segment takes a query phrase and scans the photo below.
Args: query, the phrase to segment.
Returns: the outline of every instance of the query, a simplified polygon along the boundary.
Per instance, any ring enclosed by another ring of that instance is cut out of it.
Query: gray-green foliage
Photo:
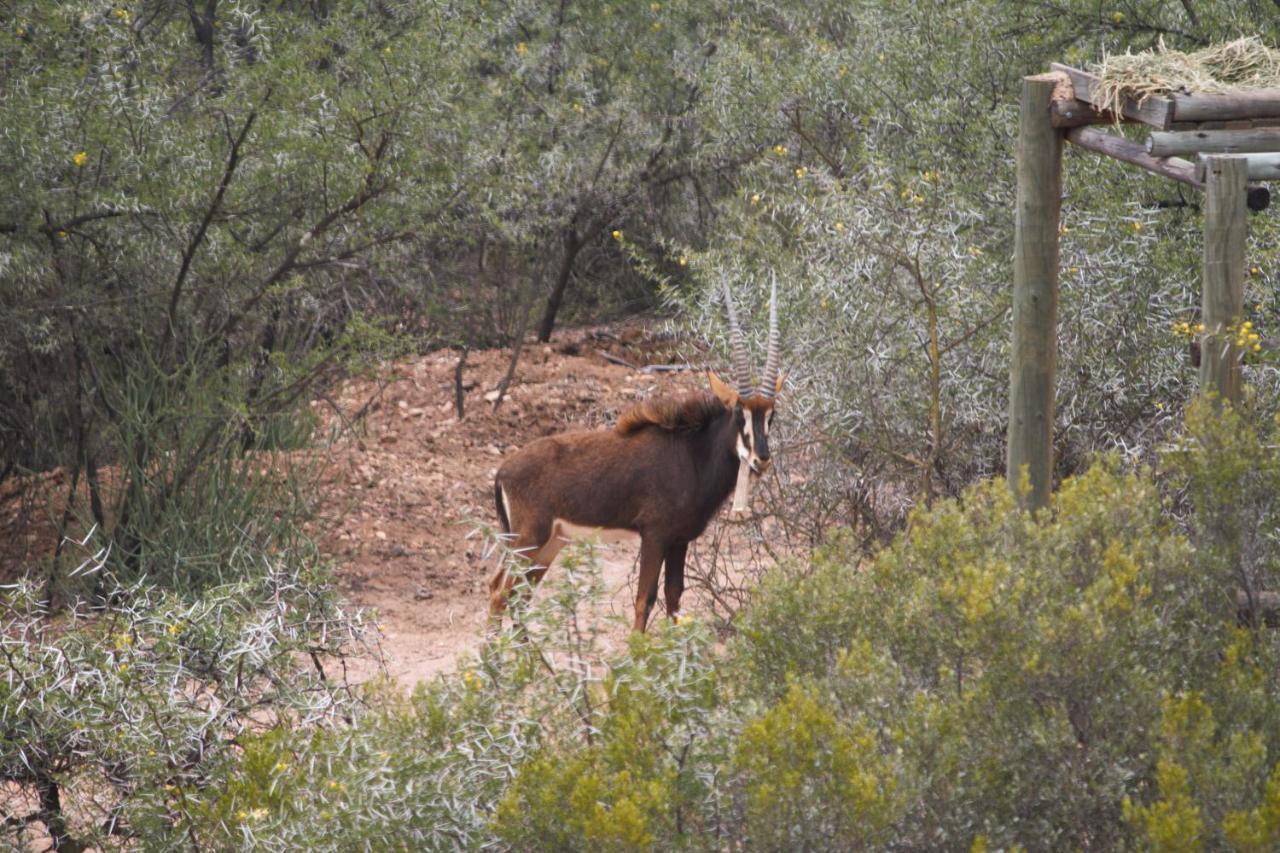
[[[362,651],[367,638],[361,617],[348,614],[335,604],[327,574],[300,568],[291,554],[260,567],[231,567],[228,573],[253,579],[211,587],[195,601],[181,598],[150,584],[103,584],[111,609],[83,605],[51,615],[38,585],[24,582],[0,592],[0,776],[7,784],[3,804],[10,841],[21,838],[30,819],[39,820],[54,842],[110,846],[130,837],[177,840],[186,830],[178,816],[201,810],[214,795],[208,782],[241,761],[239,741],[274,726],[323,727],[351,714],[351,697],[344,682],[331,680],[341,657]],[[81,562],[81,571],[104,572],[102,552]],[[256,562],[266,559],[247,550],[226,559]]]
[[[518,625],[492,639],[475,659],[406,698],[395,687],[374,688],[349,727],[285,729],[239,741],[243,750],[181,823],[204,844],[351,848],[393,840],[411,847],[530,849],[1004,849],[1112,848],[1185,843],[1265,849],[1280,840],[1280,695],[1274,675],[1280,652],[1273,629],[1240,625],[1233,591],[1240,578],[1211,540],[1217,505],[1178,524],[1171,505],[1179,492],[1229,494],[1248,502],[1251,482],[1269,482],[1280,467],[1269,428],[1219,443],[1224,425],[1207,407],[1196,411],[1178,448],[1181,462],[1159,477],[1106,461],[1063,484],[1047,511],[1025,513],[999,480],[915,513],[910,529],[869,559],[853,537],[837,538],[805,565],[781,566],[767,578],[724,651],[697,620],[661,625],[612,652],[580,621],[579,609],[599,595],[598,568],[592,556],[575,555],[519,613]],[[1276,583],[1274,544],[1264,538],[1254,562],[1256,584],[1270,588]],[[147,844],[171,830],[157,824],[142,835]]]
[[[705,241],[679,240],[668,251],[688,258],[689,277],[667,277],[667,293],[699,334],[722,340],[719,282],[730,281],[759,318],[772,274],[777,273],[792,382],[782,421],[802,447],[818,439],[823,463],[777,509],[802,515],[842,507],[837,514],[882,537],[914,505],[1002,470],[1006,398],[1016,103],[1020,77],[1059,59],[1082,66],[1110,51],[1146,47],[1158,36],[1194,44],[1272,26],[1262,13],[1244,4],[1127,4],[1110,11],[1071,2],[1044,4],[981,1],[950,4],[773,5],[769,17],[734,22],[745,35],[727,48],[714,90],[726,123],[752,123],[755,148]],[[1192,387],[1185,342],[1169,332],[1176,321],[1194,320],[1199,303],[1200,220],[1197,195],[1118,163],[1069,149],[1065,162],[1057,447],[1060,474],[1082,469],[1093,452],[1112,449],[1147,460]],[[1251,218],[1249,315],[1261,327],[1273,326],[1274,215]],[[1274,387],[1274,370],[1258,370],[1252,378],[1261,389]]]

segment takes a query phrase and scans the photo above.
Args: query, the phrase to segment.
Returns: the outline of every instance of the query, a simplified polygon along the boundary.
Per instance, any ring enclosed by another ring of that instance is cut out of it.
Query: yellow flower
[[[1124,13],[1120,11],[1115,11],[1111,17],[1113,21],[1118,24],[1124,21],[1125,17]]]
[[[624,235],[622,231],[616,229],[611,232],[612,238],[616,241],[622,241]]]
[[[248,817],[248,812],[244,810],[240,810],[236,812],[236,819],[241,822],[245,821]]]
[[[114,17],[126,23],[128,22],[129,16],[128,11],[122,8],[116,8],[113,12]]]
[[[1250,269],[1250,274],[1257,275],[1261,272],[1259,267],[1253,265]]]
[[[1205,329],[1205,325],[1202,323],[1198,323],[1195,327],[1195,331],[1198,333],[1202,333]]]
[[[662,7],[660,3],[655,2],[650,4],[650,8],[651,12],[656,13],[660,11]]]
[[[128,664],[123,664],[123,663],[118,666],[118,672],[122,674],[127,673],[128,669],[129,669]]]
[[[761,197],[757,192],[751,196],[750,201],[751,205],[757,205],[761,202]]]
[[[797,179],[803,179],[807,173],[807,169],[802,166],[796,168],[794,174]]]
[[[268,816],[268,810],[263,807],[254,808],[250,813],[250,817],[255,820],[262,820]]]
[[[1079,267],[1073,266],[1069,268],[1069,272],[1074,275],[1079,273]]]
[[[680,256],[678,260],[679,266],[683,267],[687,266],[688,262],[688,258],[684,256]]]
[[[56,235],[61,239],[67,239],[68,235],[68,232],[64,230],[59,230]]]
[[[516,44],[515,50],[518,55],[523,55],[527,54],[528,50],[528,44],[522,41]]]
[[[782,156],[786,155],[788,148],[784,145],[778,144],[774,146],[773,152],[778,156]]]
[[[837,71],[837,76],[841,78],[847,76],[849,70],[847,65],[840,65]]]
[[[1136,232],[1140,232],[1143,230],[1143,226],[1141,222],[1136,222],[1136,221],[1131,224],[1132,229]]]
[[[834,225],[834,229],[838,232],[842,232],[845,230],[845,226],[843,222],[837,221]]]
[[[573,111],[579,114],[584,114],[585,110],[584,106],[579,102],[575,102],[572,106]]]
[[[73,164],[77,167],[83,167],[87,164],[89,157],[85,151],[79,151],[71,157]]]
[[[1065,226],[1060,226],[1059,231],[1059,235],[1066,235],[1070,233],[1070,228],[1064,225]]]
[[[656,21],[651,24],[651,29],[655,32],[659,32],[662,28],[662,22]]]
[[[1261,343],[1255,343],[1252,348],[1254,352],[1261,352],[1262,348]]]

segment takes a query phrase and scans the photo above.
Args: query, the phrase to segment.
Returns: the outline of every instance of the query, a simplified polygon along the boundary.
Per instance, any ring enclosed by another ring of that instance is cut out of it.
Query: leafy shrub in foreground
[[[199,807],[181,813],[189,832],[207,846],[334,849],[399,844],[413,848],[580,849],[1112,849],[1120,847],[1273,849],[1280,840],[1280,643],[1272,629],[1236,620],[1237,570],[1204,542],[1204,508],[1182,523],[1150,475],[1103,463],[1063,484],[1047,511],[1025,514],[999,481],[915,515],[908,531],[869,561],[854,541],[837,538],[806,567],[781,567],[766,581],[725,652],[715,652],[709,632],[695,621],[667,624],[611,653],[576,614],[600,592],[594,560],[574,557],[516,612],[519,624],[492,639],[464,670],[403,696],[390,686],[371,688],[349,725],[245,733],[212,775]],[[1168,479],[1178,493],[1201,494],[1204,476],[1237,477],[1235,495],[1249,495],[1248,476],[1267,483],[1280,463],[1267,430],[1240,431],[1231,443],[1214,439],[1228,420],[1193,413]],[[1259,538],[1254,580],[1262,591],[1276,587],[1268,538]]]

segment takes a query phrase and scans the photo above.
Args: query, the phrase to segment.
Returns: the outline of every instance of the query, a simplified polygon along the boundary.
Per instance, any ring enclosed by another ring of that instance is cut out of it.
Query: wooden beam
[[[1065,138],[1078,146],[1137,166],[1153,173],[1199,188],[1203,188],[1203,180],[1197,177],[1195,164],[1176,157],[1161,158],[1150,155],[1140,143],[1092,127],[1079,127],[1068,131]]]
[[[1235,346],[1235,333],[1232,328],[1242,320],[1247,226],[1245,208],[1247,165],[1241,157],[1228,155],[1212,155],[1207,158],[1204,223],[1202,316],[1206,329],[1201,339],[1200,387],[1203,392],[1216,392],[1221,399],[1239,406],[1242,391],[1240,349]]]
[[[1173,103],[1169,98],[1154,96],[1140,101],[1128,98],[1122,102],[1121,111],[1124,117],[1149,125],[1159,130],[1167,130],[1174,118]],[[1052,63],[1050,67],[1054,72],[1063,73],[1070,78],[1076,99],[1088,102],[1096,109],[1103,109],[1095,92],[1100,82],[1096,76],[1072,67],[1058,63]]]
[[[1050,116],[1051,124],[1057,128],[1070,128],[1094,124],[1116,124],[1116,117],[1113,113],[1096,110],[1091,103],[1075,98],[1056,98],[1052,103],[1050,109]],[[1120,121],[1129,121],[1121,116]]]
[[[1257,153],[1253,154],[1225,155],[1200,155],[1197,159],[1196,172],[1198,177],[1203,181],[1208,159],[1215,156],[1228,156],[1241,161],[1246,164],[1248,180],[1280,180],[1280,153]]]
[[[1162,157],[1203,153],[1237,153],[1280,152],[1280,128],[1252,128],[1237,130],[1197,130],[1189,132],[1153,132],[1146,141],[1145,146],[1147,153],[1153,156]]]
[[[1053,467],[1054,380],[1057,353],[1056,316],[1058,293],[1059,233],[1063,136],[1050,122],[1049,110],[1056,81],[1050,74],[1024,78],[1020,104],[1017,169],[1009,419],[1006,475],[1009,485],[1020,502],[1032,510],[1047,506],[1051,491]],[[1029,478],[1030,491],[1024,494],[1020,487],[1024,469]]]
[[[1280,89],[1266,89],[1222,94],[1173,94],[1169,99],[1172,103],[1172,120],[1182,122],[1225,121],[1239,119],[1280,118]]]

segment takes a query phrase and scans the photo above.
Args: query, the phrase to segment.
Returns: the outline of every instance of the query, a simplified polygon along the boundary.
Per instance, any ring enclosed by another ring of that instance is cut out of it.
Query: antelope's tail
[[[495,477],[494,491],[497,514],[504,534],[511,533],[510,522],[507,512],[502,488],[499,480]]]

